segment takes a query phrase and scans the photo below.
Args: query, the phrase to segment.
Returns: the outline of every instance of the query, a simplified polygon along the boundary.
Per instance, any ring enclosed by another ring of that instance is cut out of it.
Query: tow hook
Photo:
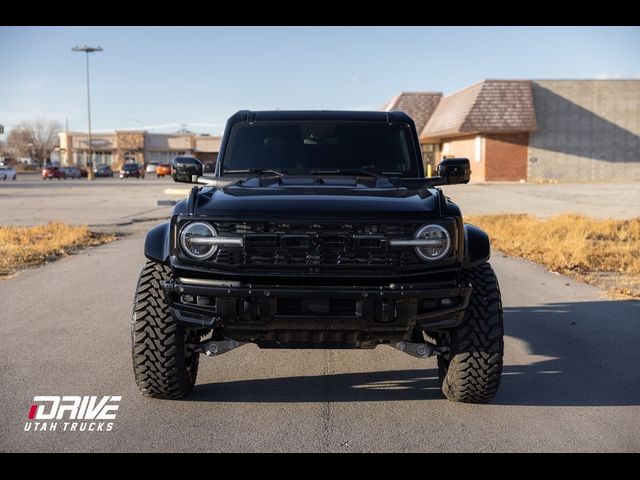
[[[391,346],[403,352],[415,357],[424,359],[429,357],[433,355],[438,355],[443,353],[443,349],[441,349],[437,346],[433,344],[426,342],[422,343],[418,343],[406,342],[402,341]]]
[[[234,349],[246,344],[248,342],[239,342],[235,340],[231,339],[226,339],[222,340],[216,341],[211,341],[200,344],[200,351],[208,356],[217,356],[228,352]]]

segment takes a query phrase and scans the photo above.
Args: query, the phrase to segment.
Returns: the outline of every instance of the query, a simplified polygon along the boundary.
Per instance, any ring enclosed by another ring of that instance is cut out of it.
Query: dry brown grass
[[[113,235],[97,234],[90,232],[86,226],[70,226],[60,222],[52,222],[46,225],[27,227],[20,227],[0,226],[0,277],[9,275],[21,269],[49,261],[61,256],[65,256],[80,248],[105,243],[115,239]]]
[[[486,230],[491,238],[492,246],[508,254],[520,256],[544,265],[552,271],[568,275],[607,288],[613,293],[640,297],[640,218],[628,220],[598,220],[575,214],[565,214],[546,219],[542,219],[526,214],[472,216],[464,219]]]

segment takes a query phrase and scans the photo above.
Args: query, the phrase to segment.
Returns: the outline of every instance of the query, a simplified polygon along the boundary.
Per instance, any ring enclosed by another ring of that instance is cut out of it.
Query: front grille
[[[219,266],[247,271],[270,267],[278,269],[296,268],[300,271],[316,272],[361,267],[387,269],[424,265],[412,248],[389,247],[387,239],[395,237],[411,237],[420,225],[415,223],[388,223],[310,224],[270,222],[246,222],[242,223],[214,222],[219,236],[244,236],[244,247],[221,246],[209,261],[214,262]]]

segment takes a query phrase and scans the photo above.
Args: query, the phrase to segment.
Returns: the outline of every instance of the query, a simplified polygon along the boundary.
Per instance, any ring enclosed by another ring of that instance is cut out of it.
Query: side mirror
[[[190,183],[194,183],[198,177],[203,176],[203,164],[197,159],[193,157],[175,157],[172,163],[171,173],[175,182]]]
[[[438,174],[445,182],[445,184],[465,184],[469,182],[471,173],[470,164],[469,160],[466,158],[448,158],[450,159],[445,159],[440,162],[437,169]]]

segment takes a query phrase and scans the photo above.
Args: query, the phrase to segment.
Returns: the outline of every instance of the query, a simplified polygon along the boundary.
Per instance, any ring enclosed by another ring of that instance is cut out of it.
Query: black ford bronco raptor
[[[200,353],[215,357],[249,342],[264,348],[349,348],[370,349],[384,344],[422,359],[436,354],[442,392],[450,400],[479,403],[495,397],[501,377],[503,350],[503,315],[498,281],[489,263],[490,247],[486,232],[463,221],[460,209],[436,186],[469,182],[469,159],[445,159],[439,164],[436,177],[425,178],[416,128],[411,118],[402,112],[240,111],[228,119],[214,175],[203,176],[203,164],[193,157],[176,157],[171,167],[174,181],[195,184],[188,198],[176,204],[171,219],[148,231],[143,252],[148,260],[141,273],[135,295],[132,328],[133,367],[138,388],[145,396],[174,399],[188,395],[196,380]]]

